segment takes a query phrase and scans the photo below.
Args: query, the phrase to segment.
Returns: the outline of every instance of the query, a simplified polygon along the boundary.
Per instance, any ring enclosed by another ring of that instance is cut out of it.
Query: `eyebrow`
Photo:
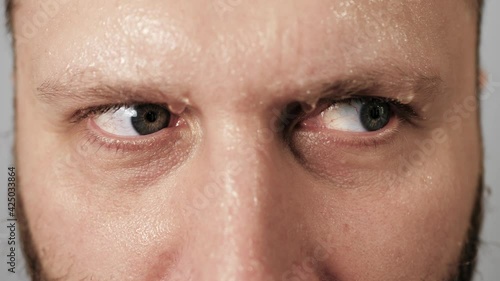
[[[66,75],[57,80],[49,79],[44,81],[37,89],[36,95],[39,100],[47,104],[61,104],[61,102],[69,102],[91,104],[114,103],[122,104],[138,103],[147,101],[150,102],[165,103],[168,101],[172,101],[178,96],[185,92],[179,85],[174,85],[167,83],[161,83],[154,81],[144,81],[140,82],[130,81],[108,81],[98,78],[101,74],[91,78],[87,77],[86,72],[80,72],[70,76]]]
[[[378,95],[385,96],[396,99],[404,98],[407,94],[418,95],[422,99],[427,100],[443,92],[444,89],[442,77],[437,74],[430,76],[416,72],[412,74],[405,73],[400,76],[396,76],[371,72],[358,76],[350,76],[337,80],[332,83],[325,84],[322,91],[327,94],[332,94],[336,96],[350,96],[363,94],[372,95]]]
[[[179,101],[187,91],[186,87],[154,81],[111,81],[99,80],[95,74],[92,79],[85,79],[85,72],[79,72],[75,75],[67,76],[59,80],[47,80],[38,87],[36,95],[43,103],[63,106],[67,103],[73,103],[82,108],[82,104],[89,105],[131,104],[136,103],[159,103],[166,104]],[[311,92],[319,98],[335,96],[339,98],[357,95],[385,96],[396,99],[404,98],[403,94],[410,94],[418,96],[420,100],[426,101],[443,92],[443,81],[438,74],[428,75],[418,72],[408,72],[398,69],[394,71],[363,71],[359,73],[311,83],[306,88],[294,89],[290,93],[299,93],[292,97],[297,100],[301,99],[300,93]]]

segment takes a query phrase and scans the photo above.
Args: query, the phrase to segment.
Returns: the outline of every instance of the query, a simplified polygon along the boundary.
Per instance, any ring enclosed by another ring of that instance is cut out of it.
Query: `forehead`
[[[264,77],[303,76],[318,72],[343,72],[381,62],[388,64],[412,60],[412,67],[420,69],[432,68],[432,63],[447,53],[454,34],[473,21],[464,1],[451,0],[361,0],[357,1],[323,0],[266,1],[224,0],[205,1],[133,0],[120,1],[74,0],[45,1],[29,0],[22,3],[18,10],[20,23],[29,19],[39,19],[33,34],[29,34],[21,47],[33,56],[35,66],[46,70],[42,75],[54,75],[66,71],[69,67],[83,69],[94,67],[103,72],[121,75],[123,79],[131,79],[137,75],[132,69],[141,69],[144,75],[159,75],[178,80],[187,80],[202,76],[214,82],[222,76],[248,77],[248,83]],[[15,35],[23,39],[23,28]],[[47,20],[41,20],[41,11],[47,15]],[[53,2],[52,6],[43,4]],[[336,73],[326,73],[330,76]]]

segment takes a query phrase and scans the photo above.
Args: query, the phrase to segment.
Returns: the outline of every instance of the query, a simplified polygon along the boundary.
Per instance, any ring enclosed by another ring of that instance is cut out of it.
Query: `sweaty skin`
[[[15,9],[17,110],[17,167],[21,173],[20,192],[35,254],[40,263],[41,275],[48,280],[132,280],[155,281],[178,280],[353,281],[448,280],[456,273],[473,209],[481,166],[479,129],[474,98],[476,94],[476,16],[463,0],[381,0],[207,1],[133,0],[113,1],[81,0],[58,1],[57,7],[34,32],[27,33],[26,23],[34,22],[44,1],[22,0]],[[325,84],[329,94],[339,98],[353,93],[380,96],[411,106],[421,117],[407,123],[395,118],[383,131],[358,133],[322,127],[321,114],[308,114],[306,120],[295,120],[288,110],[294,106],[317,113]],[[148,136],[124,138],[103,132],[90,116],[74,120],[77,113],[96,106],[137,103],[166,104],[179,118],[177,125]]]

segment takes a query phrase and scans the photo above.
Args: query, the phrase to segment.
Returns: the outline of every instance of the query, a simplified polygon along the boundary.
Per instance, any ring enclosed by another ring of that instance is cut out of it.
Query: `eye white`
[[[357,99],[351,99],[353,100],[337,102],[333,104],[327,109],[322,112],[321,116],[323,123],[327,128],[340,131],[357,132],[367,132],[360,120],[360,115],[361,109],[363,105],[361,101]]]
[[[131,107],[123,106],[116,110],[111,110],[102,114],[98,115],[94,120],[95,124],[101,129],[107,133],[119,136],[137,136],[141,135],[134,129],[131,119],[133,117],[137,117],[137,111]]]

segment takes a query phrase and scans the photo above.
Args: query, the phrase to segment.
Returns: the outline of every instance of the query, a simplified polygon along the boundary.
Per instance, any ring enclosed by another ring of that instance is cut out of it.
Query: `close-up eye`
[[[377,99],[367,99],[355,98],[344,101],[336,102],[320,114],[326,128],[343,131],[361,132],[376,131],[385,127],[389,122],[393,114],[390,104],[385,101]]]
[[[395,112],[394,107],[396,106],[395,102],[379,98],[368,98],[361,97],[357,98],[351,98],[343,100],[330,102],[326,105],[318,107],[318,112],[301,124],[306,127],[315,126],[339,131],[352,132],[372,132],[381,130],[385,128],[395,116]]]
[[[93,120],[98,127],[105,132],[113,135],[127,137],[153,134],[170,126],[173,120],[172,116],[168,109],[163,106],[154,104],[138,104],[140,105],[127,106],[125,105],[114,108],[109,108],[96,115]]]

